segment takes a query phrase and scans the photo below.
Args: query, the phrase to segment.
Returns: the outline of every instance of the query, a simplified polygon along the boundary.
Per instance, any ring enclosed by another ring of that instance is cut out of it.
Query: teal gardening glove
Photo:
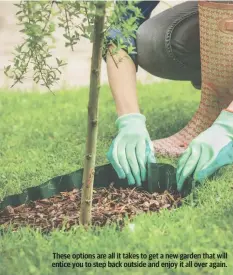
[[[192,141],[187,149],[183,154],[179,160],[178,164],[176,177],[177,181],[177,188],[180,192],[187,177],[193,174],[195,180],[200,182],[206,179],[223,166],[230,164],[233,164],[233,113],[225,110],[220,113],[220,115],[216,120],[211,127],[206,130],[198,136]]]
[[[155,163],[156,161],[153,150],[153,146],[148,132],[145,124],[146,120],[145,116],[139,113],[134,114],[129,114],[121,116],[116,120],[116,125],[118,128],[118,135],[113,141],[107,154],[108,159],[117,173],[119,178],[123,179],[127,178],[129,185],[137,184],[137,186],[141,186],[141,182],[146,180],[146,163]]]

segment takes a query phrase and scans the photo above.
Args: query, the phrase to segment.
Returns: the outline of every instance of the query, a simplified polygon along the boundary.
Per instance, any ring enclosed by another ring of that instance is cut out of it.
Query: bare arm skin
[[[118,116],[131,113],[140,113],[137,96],[136,85],[136,70],[135,65],[131,58],[127,54],[124,50],[120,50],[117,54],[112,55],[108,52],[107,57],[107,70],[109,83],[114,100],[116,105],[116,109]],[[114,46],[110,46],[109,48],[110,52]],[[116,65],[117,62],[117,67]]]
[[[233,112],[233,100],[229,106],[228,105],[228,110],[232,112]]]

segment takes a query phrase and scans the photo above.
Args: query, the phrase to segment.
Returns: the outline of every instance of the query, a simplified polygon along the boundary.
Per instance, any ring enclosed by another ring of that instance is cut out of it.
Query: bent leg
[[[197,2],[190,2],[188,1],[167,10],[151,18],[143,23],[139,28],[137,34],[137,41],[138,63],[141,67],[153,75],[163,78],[174,80],[178,80],[191,81],[200,84],[201,80],[200,51],[199,25],[198,14],[198,9]]]
[[[138,44],[139,64],[146,70],[155,75],[166,78],[178,80],[190,80],[197,85],[201,80],[200,63],[200,51],[199,28],[197,32],[197,27],[199,22],[198,9],[198,2],[185,2],[152,18],[144,23],[139,31],[138,40]],[[212,125],[218,116],[222,109],[230,104],[232,97],[220,94],[202,82],[202,88],[201,101],[198,109],[193,117],[186,127],[170,137],[153,141],[155,150],[159,154],[167,156],[180,156],[184,151],[192,140],[202,132]],[[149,30],[153,30],[153,26],[155,31],[151,33]],[[152,25],[156,23],[157,27]]]

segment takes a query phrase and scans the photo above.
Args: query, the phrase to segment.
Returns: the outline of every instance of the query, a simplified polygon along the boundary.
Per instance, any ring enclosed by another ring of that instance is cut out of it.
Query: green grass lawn
[[[74,228],[68,232],[55,231],[49,236],[43,236],[39,233],[25,228],[15,233],[10,232],[0,238],[0,275],[18,275],[83,274],[202,274],[233,274],[233,201],[232,190],[233,182],[232,178],[233,174],[231,167],[224,167],[219,172],[217,177],[207,182],[190,196],[182,207],[174,211],[163,210],[160,214],[146,215],[141,215],[135,218],[133,232],[127,225],[121,233],[112,226],[93,231],[84,232],[79,228]],[[7,195],[18,193],[28,187],[37,185],[57,175],[68,173],[83,167],[83,158],[85,150],[88,91],[87,87],[76,90],[45,94],[34,93],[26,94],[0,91],[0,200]],[[202,262],[226,262],[228,268],[185,268],[169,269],[161,267],[157,268],[92,268],[52,268],[53,252],[70,254],[87,253],[143,253],[147,254],[166,253],[215,253],[228,252],[228,260],[202,260]],[[200,92],[195,90],[189,83],[172,82],[144,85],[138,84],[139,99],[142,112],[146,115],[148,128],[152,139],[164,137],[174,133],[186,124],[196,110],[200,97]],[[103,86],[101,90],[99,114],[99,129],[97,153],[97,166],[107,162],[105,155],[116,132],[115,123],[116,116],[114,103],[108,86]],[[176,165],[176,159],[158,159]]]

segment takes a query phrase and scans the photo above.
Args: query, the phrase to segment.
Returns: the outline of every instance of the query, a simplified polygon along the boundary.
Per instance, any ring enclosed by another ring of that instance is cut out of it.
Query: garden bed
[[[143,190],[126,188],[116,189],[112,183],[109,188],[99,188],[94,190],[93,195],[92,218],[92,222],[93,226],[102,226],[114,223],[117,223],[120,227],[124,227],[124,218],[127,217],[131,220],[136,214],[157,212],[163,209],[171,209],[180,206],[181,202],[181,198],[179,194],[171,194],[165,191],[163,194],[155,193],[151,194]],[[0,211],[0,226],[6,229],[11,225],[14,231],[23,226],[29,226],[35,229],[39,229],[43,232],[48,232],[54,229],[62,229],[68,230],[74,225],[78,225],[79,221],[80,208],[81,204],[81,190],[75,189],[70,192],[61,192],[59,195],[46,199],[30,202],[14,208],[10,206],[6,207],[3,211]]]

